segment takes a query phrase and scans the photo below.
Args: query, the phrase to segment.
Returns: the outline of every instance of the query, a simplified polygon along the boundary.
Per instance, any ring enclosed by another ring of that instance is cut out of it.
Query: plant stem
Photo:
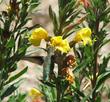
[[[59,57],[58,61],[59,59],[58,64],[58,76],[56,81],[56,85],[57,95],[57,102],[61,102],[62,98],[62,88],[61,84],[62,86],[61,79],[62,81],[61,74],[63,64],[63,60],[64,56],[62,56],[60,57]],[[61,60],[62,60],[62,61],[61,62]]]
[[[57,87],[57,102],[60,102],[61,98],[61,90],[59,81],[58,80]]]
[[[97,81],[97,75],[96,75],[98,70],[98,51],[96,51],[96,53],[94,54],[93,79],[92,79],[92,89],[94,90],[92,94],[92,102],[95,102],[96,101],[96,90],[93,89],[95,88],[96,85],[96,81]],[[95,34],[98,36],[98,32],[99,32],[99,19],[98,18],[96,19],[96,29],[95,29]],[[94,53],[95,51],[98,47],[99,46],[99,42],[97,41],[94,43]],[[96,14],[97,15],[97,14]],[[97,17],[97,16],[96,17]]]
[[[60,102],[61,98],[61,87],[60,78],[59,78],[61,73],[61,69],[60,71],[61,67],[62,66],[58,65],[58,77],[56,83],[57,81],[56,85],[57,93],[57,102]]]
[[[94,90],[92,94],[92,102],[95,102],[96,98],[96,91],[94,89],[96,84],[97,76],[96,75],[98,67],[97,58],[97,54],[95,57],[95,64],[93,68],[93,74],[92,87],[93,91]]]

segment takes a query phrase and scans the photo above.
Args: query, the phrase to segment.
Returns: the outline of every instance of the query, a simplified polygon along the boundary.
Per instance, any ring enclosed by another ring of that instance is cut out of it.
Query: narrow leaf
[[[5,90],[1,96],[1,99],[3,99],[8,96],[12,94],[19,86],[19,81],[21,80],[18,81],[15,83],[11,85]]]
[[[10,78],[9,79],[9,80],[5,82],[5,85],[10,83],[11,82],[12,82],[21,76],[26,72],[27,72],[28,67],[25,68],[21,71],[15,75]]]
[[[110,77],[110,71],[108,71],[104,73],[99,76],[97,80],[96,85],[94,89],[94,90],[98,90],[99,87],[100,89],[100,87],[104,82],[106,80]]]

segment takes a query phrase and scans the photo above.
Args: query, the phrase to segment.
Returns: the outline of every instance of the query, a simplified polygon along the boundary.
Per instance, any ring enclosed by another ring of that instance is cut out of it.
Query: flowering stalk
[[[94,55],[94,60],[93,73],[92,86],[93,90],[95,88],[97,79],[97,75],[96,75],[99,69],[98,64],[98,50]],[[92,92],[92,97],[93,99],[92,98],[93,102],[97,101],[96,100],[96,94],[95,89],[93,93]],[[94,53],[96,48],[97,49],[99,45],[98,43],[99,43],[97,40],[94,44]],[[95,34],[96,34],[100,33],[98,32],[99,28],[99,23],[97,26],[97,23],[96,24],[96,29]],[[100,21],[97,21],[95,22],[99,22]],[[97,15],[96,14],[96,16],[97,16]]]
[[[97,87],[99,87],[97,83],[98,83],[99,79],[99,75],[100,77],[102,73],[106,73],[106,70],[105,72],[101,72],[100,66],[101,67],[98,60],[100,57],[98,57],[100,49],[101,48],[98,48],[101,44],[105,38],[106,32],[105,33],[103,32],[104,30],[103,26],[101,29],[100,27],[100,23],[102,20],[105,24],[105,22],[107,23],[109,22],[104,21],[106,20],[102,18],[101,20],[101,18],[102,12],[104,12],[107,6],[106,4],[107,2],[106,0],[104,1],[97,1],[97,2],[96,4],[95,0],[92,1],[94,2],[92,2],[89,0],[90,4],[90,8],[87,9],[85,7],[85,9],[87,12],[88,14],[90,9],[92,9],[90,10],[94,13],[89,15],[88,18],[88,23],[91,28],[94,32],[93,33],[94,35],[92,36],[97,38],[93,45],[94,58],[93,61],[92,72],[93,78],[91,78],[92,90],[93,90],[92,95],[92,102],[96,102],[97,101],[97,97],[101,97],[97,95],[101,94],[99,93],[101,92],[97,92]],[[108,13],[105,14],[107,15],[102,15],[106,18],[108,15]],[[104,7],[105,8],[102,8],[100,7],[104,4],[105,4]],[[94,21],[93,18],[92,20],[90,16],[93,16],[94,17]],[[100,79],[103,80],[103,79],[104,78]],[[103,64],[105,64],[104,62]],[[97,74],[98,72],[98,76]]]
[[[108,11],[110,14],[110,8],[107,8],[107,1],[93,0],[81,0],[79,1],[83,4],[83,8],[86,11],[82,10],[82,13],[81,17],[77,22],[75,18],[78,16],[80,10],[77,9],[76,5],[78,6],[79,4],[77,0],[58,0],[59,14],[58,16],[52,9],[50,5],[49,10],[50,17],[52,21],[54,30],[53,29],[54,36],[49,36],[47,32],[47,30],[44,34],[45,30],[40,29],[40,32],[35,31],[30,37],[30,43],[36,46],[39,46],[42,39],[46,41],[47,46],[45,50],[47,53],[47,55],[44,61],[43,70],[43,81],[42,81],[45,86],[44,87],[48,86],[50,88],[49,93],[43,92],[45,93],[47,102],[68,102],[68,101],[72,102],[73,100],[76,102],[85,101],[92,102],[96,102],[100,99],[101,101],[101,97],[98,95],[102,93],[101,92],[100,87],[103,83],[110,75],[110,71],[106,70],[109,59],[109,57],[103,59],[102,63],[100,64],[98,60],[99,56],[99,52],[102,46],[108,42],[109,42],[109,40],[105,41],[106,35],[107,35],[107,31],[105,29],[106,25],[110,22],[106,19],[108,19],[109,17]],[[86,21],[88,25],[87,25],[82,28],[79,26],[84,22],[82,21]],[[67,39],[72,36],[69,35],[73,35],[73,39],[71,41],[67,40]],[[104,23],[101,27],[100,24],[101,22],[105,22]],[[57,72],[54,71],[54,68],[56,68]],[[104,4],[104,8],[100,7]],[[83,16],[82,17],[83,13],[85,15],[86,12],[86,16]],[[72,51],[72,55],[68,52]],[[41,36],[39,38],[39,32]],[[50,93],[50,89],[52,92],[53,93]],[[77,62],[77,67],[76,64],[76,60]],[[54,66],[57,65],[57,67]],[[76,22],[73,21],[75,20]]]

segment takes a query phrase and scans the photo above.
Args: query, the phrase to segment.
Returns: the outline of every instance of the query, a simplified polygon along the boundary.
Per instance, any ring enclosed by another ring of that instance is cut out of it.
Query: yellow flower
[[[41,42],[42,39],[45,39],[46,40],[48,36],[48,32],[44,29],[40,27],[41,28],[36,28],[32,33],[32,34],[29,38],[30,43],[34,45],[35,46],[39,46]]]
[[[58,50],[64,53],[67,53],[70,49],[70,47],[68,42],[65,38],[63,41],[62,36],[55,36],[57,37],[52,37],[51,40],[51,45],[57,49]]]
[[[77,32],[73,40],[73,41],[77,43],[83,41],[84,46],[85,45],[89,43],[91,46],[92,44],[91,35],[92,33],[90,28],[83,28]]]
[[[35,88],[32,88],[29,92],[29,96],[33,97],[31,98],[42,97],[43,95],[40,91]]]

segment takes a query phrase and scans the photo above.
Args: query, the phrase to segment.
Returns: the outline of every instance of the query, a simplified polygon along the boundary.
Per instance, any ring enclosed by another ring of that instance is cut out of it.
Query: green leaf
[[[26,102],[26,94],[22,93],[23,94],[19,93],[15,93],[14,95],[11,95],[11,98],[10,96],[7,102]]]
[[[51,6],[49,6],[49,15],[52,21],[53,21],[54,13],[54,11],[53,11]]]
[[[6,45],[7,48],[11,48],[15,46],[15,42],[14,38],[10,38]]]
[[[91,21],[95,21],[96,19],[96,17],[93,10],[91,9],[87,9],[87,13],[89,14],[88,17]]]
[[[99,69],[99,73],[101,74],[106,71],[107,66],[110,59],[110,53],[108,56],[103,58],[103,62],[100,64]]]
[[[106,40],[105,39],[101,45],[100,43],[100,45],[96,51],[97,51],[102,48],[102,47],[110,42],[110,39]]]
[[[90,55],[92,59],[93,55],[91,46],[89,46],[89,45],[84,47],[84,52],[86,58],[87,56],[87,59]]]
[[[54,33],[57,34],[58,32],[58,23],[56,13],[53,11],[51,6],[49,6],[49,15],[53,23],[54,27]]]
[[[88,95],[84,97],[81,101],[82,102],[87,102],[87,100],[88,100],[90,96]]]
[[[91,59],[90,57],[87,59],[83,60],[81,64],[79,64],[75,69],[74,67],[73,73],[74,73],[78,72],[84,68],[86,68]]]
[[[71,87],[76,93],[82,97],[85,97],[84,93],[82,92],[77,88],[72,85],[71,86]]]
[[[106,71],[108,72],[103,73],[100,75],[99,76],[97,80],[96,85],[94,89],[95,92],[95,89],[98,93],[99,90],[98,90],[100,87],[104,82],[106,80],[110,77],[110,71]]]
[[[110,5],[108,5],[108,7],[99,15],[100,17],[99,16],[100,21],[103,21],[104,19],[104,22],[110,12]],[[110,21],[108,20],[107,18],[108,22]]]
[[[61,101],[64,102],[72,102],[73,98],[73,96],[67,95],[66,97],[65,95]]]
[[[56,94],[53,98],[54,93],[53,95],[52,90],[55,91],[55,89],[44,84],[42,86],[41,84],[42,90],[42,91],[45,96],[44,96],[47,102],[56,102]]]
[[[99,96],[96,97],[96,102],[102,102],[101,99],[101,97]]]
[[[58,0],[59,8],[63,9],[66,5],[72,1],[74,0]]]
[[[15,80],[21,76],[26,72],[27,72],[28,67],[25,68],[21,71],[15,75],[10,78],[9,79],[9,80],[5,82],[5,85],[10,83],[11,82]]]
[[[9,62],[9,67],[8,71],[11,72],[15,71],[17,68],[17,63],[13,63],[12,60],[10,61]],[[11,61],[12,63],[10,63]]]
[[[39,2],[35,2],[37,3],[32,3],[29,8],[29,12],[30,12],[36,9],[39,4]]]
[[[56,100],[57,95],[56,94],[56,89],[52,87],[51,86],[51,91],[53,99],[54,100]]]
[[[18,49],[18,55],[24,55],[28,46],[26,45],[23,46]]]
[[[12,94],[19,86],[19,81],[17,81],[17,82],[11,85],[7,88],[5,90],[2,94],[1,97],[1,99],[3,99],[8,96]]]

